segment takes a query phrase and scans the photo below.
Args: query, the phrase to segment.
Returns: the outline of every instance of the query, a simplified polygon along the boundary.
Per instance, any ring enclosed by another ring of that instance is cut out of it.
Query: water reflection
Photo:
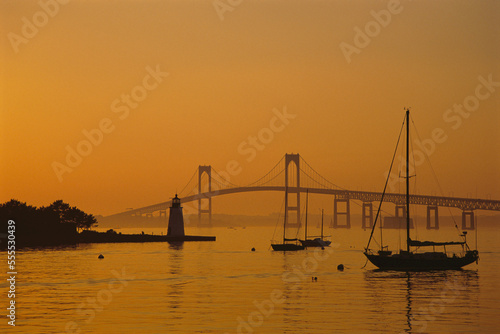
[[[405,329],[405,332],[411,333],[412,329],[412,288],[411,273],[407,271],[406,275],[407,275],[406,279],[407,283],[407,293],[406,297],[407,301],[407,310],[406,314],[407,322],[407,329]]]
[[[39,246],[23,247],[19,249],[25,252],[27,252],[34,251],[32,252],[41,251],[64,251],[79,250],[83,250],[92,248],[92,244],[88,244],[85,243],[81,244],[72,244],[66,245],[44,246]]]
[[[439,330],[441,326],[448,325],[447,330],[450,330],[450,318],[473,322],[478,322],[479,276],[477,271],[469,270],[417,272],[400,272],[373,270],[364,272],[364,277],[372,302],[378,306],[381,314],[381,318],[395,325],[401,333],[420,333],[430,331]]]
[[[168,242],[169,246],[169,249],[174,250],[182,250],[183,248],[184,242],[180,241],[176,242]]]
[[[173,319],[181,319],[182,317],[177,314],[175,310],[180,308],[183,297],[184,289],[184,285],[182,281],[178,282],[178,278],[182,277],[183,273],[184,254],[183,249],[183,242],[173,242],[168,244],[169,252],[168,262],[166,265],[168,268],[167,273],[172,276],[172,280],[168,280],[167,283],[166,297],[168,301],[168,305],[169,313],[173,314]]]
[[[312,253],[308,253],[279,252],[277,254],[282,256],[282,274],[281,279],[283,283],[283,293],[284,301],[282,305],[282,322],[284,326],[282,329],[284,333],[290,331],[292,332],[301,326],[306,326],[310,321],[304,321],[311,312],[311,306],[308,302],[310,299],[308,288],[311,287],[307,284],[313,284],[311,280],[311,276],[315,271],[315,267],[310,260],[313,259]]]

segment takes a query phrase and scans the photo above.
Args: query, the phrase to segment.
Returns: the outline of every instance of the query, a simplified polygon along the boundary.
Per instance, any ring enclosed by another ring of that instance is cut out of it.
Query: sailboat
[[[324,240],[323,235],[323,221],[324,213],[322,209],[321,226],[321,236],[314,239],[308,239],[307,233],[308,215],[308,189],[306,192],[306,207],[305,228],[305,239],[303,240],[298,240],[301,242],[302,246],[309,247],[326,247],[330,245],[332,241]]]
[[[389,179],[388,175],[378,210],[368,243],[363,253],[371,263],[380,269],[386,270],[409,271],[442,270],[458,269],[479,260],[478,250],[471,250],[468,245],[466,239],[467,231],[461,234],[463,241],[440,242],[412,240],[410,237],[410,209],[409,181],[410,177],[409,172],[409,121],[410,114],[409,109],[406,109],[405,121],[406,123],[406,225],[406,250],[400,250],[399,253],[394,253],[381,243],[381,249],[376,251],[369,248],[380,211]],[[446,246],[459,245],[462,247],[462,253],[450,256],[446,251]],[[416,251],[422,247],[430,247],[431,245],[434,251],[430,252],[417,253]],[[443,246],[445,251],[439,252],[435,251],[436,246]],[[393,157],[390,170],[394,161]]]
[[[291,239],[286,237],[287,214],[287,210],[286,209],[288,206],[288,187],[285,187],[285,211],[284,215],[283,234],[283,242],[281,243],[272,243],[271,245],[274,251],[291,251],[304,250],[305,248],[304,246],[297,244],[298,239],[296,238]],[[289,243],[292,242],[295,241],[295,243]]]

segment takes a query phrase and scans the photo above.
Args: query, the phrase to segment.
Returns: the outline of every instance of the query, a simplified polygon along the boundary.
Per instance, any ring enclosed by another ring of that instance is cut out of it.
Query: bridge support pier
[[[362,228],[364,229],[368,228],[372,228],[373,224],[373,207],[372,202],[363,202],[362,205]]]
[[[350,229],[351,228],[350,219],[350,203],[349,198],[339,198],[335,197],[334,200],[334,213],[333,228],[346,228]],[[345,216],[345,225],[339,225],[338,218],[339,214],[341,216]],[[341,211],[339,207],[338,203],[345,203],[345,211]]]
[[[473,230],[475,229],[474,212],[473,210],[463,210],[462,215],[462,229],[465,230]],[[467,220],[470,223],[468,224],[467,225]]]
[[[159,216],[160,220],[166,220],[167,218],[166,210],[160,210],[159,212]]]
[[[212,189],[211,164],[207,166],[199,166],[198,177],[198,193],[200,194],[207,191],[211,193]],[[208,201],[208,209],[204,209],[207,207],[206,201],[202,206],[202,200],[200,197],[198,200],[198,225],[201,225],[202,219],[202,213],[208,213],[209,219],[208,225],[211,225],[212,221],[212,199],[213,198],[209,197],[204,199]],[[204,172],[208,178],[208,189],[202,189],[202,179]]]
[[[427,227],[426,227],[428,230],[433,229],[439,229],[439,221],[438,210],[438,206],[434,205],[428,205],[427,208]],[[432,218],[431,220],[432,214],[434,217],[434,223],[432,226]]]

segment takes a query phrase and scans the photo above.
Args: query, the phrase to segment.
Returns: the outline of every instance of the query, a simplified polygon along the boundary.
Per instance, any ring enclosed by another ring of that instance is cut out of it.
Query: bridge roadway
[[[420,195],[410,195],[410,203],[420,205],[428,205],[459,208],[463,210],[479,210],[500,211],[500,200],[495,200],[477,199]],[[310,193],[334,195],[339,199],[346,199],[359,200],[365,202],[379,202],[383,193],[375,192],[341,190],[316,188],[296,187],[288,187],[289,193],[296,193],[298,189],[302,193],[305,193],[307,189]],[[225,189],[202,193],[181,198],[181,203],[186,203],[207,198],[230,194],[258,191],[285,191],[285,186],[261,186],[257,187],[238,187]],[[168,209],[171,205],[172,200],[111,215],[106,217],[130,216],[135,215],[150,214],[156,211]],[[384,197],[384,202],[391,202],[397,204],[401,204],[405,203],[405,195],[397,193],[386,193]]]

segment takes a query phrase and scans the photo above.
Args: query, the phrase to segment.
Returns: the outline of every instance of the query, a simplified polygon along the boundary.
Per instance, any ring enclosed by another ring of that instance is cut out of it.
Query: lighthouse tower
[[[180,200],[176,194],[172,200],[172,204],[170,208],[170,211],[168,227],[167,236],[174,237],[185,237],[184,226],[183,215],[182,208],[180,204]]]

